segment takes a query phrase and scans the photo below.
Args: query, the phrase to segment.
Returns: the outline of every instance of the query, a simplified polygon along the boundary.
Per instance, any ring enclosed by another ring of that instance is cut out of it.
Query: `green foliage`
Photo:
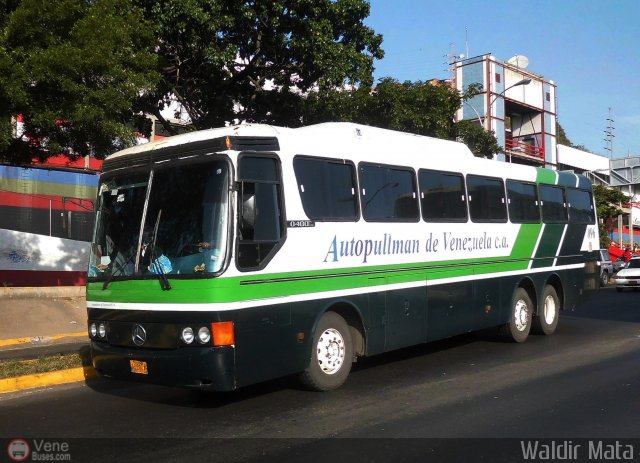
[[[475,121],[463,120],[456,123],[457,137],[465,143],[477,157],[493,158],[494,155],[502,151],[493,132],[488,132],[480,125]]]
[[[171,99],[176,98],[197,129],[218,126],[235,119],[248,121],[284,124],[299,121],[303,95],[312,89],[340,87],[344,84],[371,85],[374,59],[382,58],[381,37],[363,23],[370,10],[366,0],[274,0],[267,2],[240,0],[174,0],[167,2],[147,0],[63,0],[48,2],[37,0],[1,0],[0,5],[0,158],[16,164],[62,152],[74,158],[92,152],[102,157],[133,142],[132,126],[148,133],[149,128],[137,115],[143,113],[156,115],[170,133],[174,129],[159,113]],[[24,117],[25,139],[15,139],[15,125],[11,119],[17,115]]]
[[[596,207],[596,211],[599,222],[600,241],[602,247],[607,247],[610,241],[608,234],[610,230],[608,230],[608,224],[612,223],[619,215],[623,213],[621,207],[629,202],[629,198],[619,190],[601,185],[594,185],[593,190]]]
[[[133,102],[153,88],[159,77],[156,71],[156,58],[152,51],[154,37],[140,10],[132,6],[128,0],[98,0],[90,2],[79,0],[61,0],[50,2],[25,0],[4,5],[6,15],[1,23],[0,48],[0,158],[17,163],[29,163],[34,156],[42,159],[53,154],[63,153],[72,158],[94,152],[98,158],[133,143],[133,134],[126,124],[132,116]],[[15,138],[11,121],[15,115],[23,115],[25,138]]]
[[[160,111],[171,94],[176,97],[196,128],[219,126],[234,119],[252,122],[280,123],[298,120],[302,95],[314,88],[328,88],[357,83],[368,85],[372,82],[373,60],[382,58],[381,37],[362,23],[369,13],[369,3],[363,0],[272,0],[268,2],[229,0],[174,0],[170,2],[158,2],[150,0],[133,0],[145,10],[145,16],[154,22],[163,81],[139,108],[154,114],[162,121]]]
[[[474,85],[463,96],[449,85],[437,82],[406,82],[402,83],[390,78],[384,78],[372,91],[368,86],[350,90],[339,89],[311,92],[306,99],[302,118],[297,121],[288,121],[295,125],[308,124],[331,121],[350,121],[395,130],[448,139],[459,139],[467,144],[476,156],[491,158],[500,148],[493,133],[487,132],[476,123],[468,121],[454,122],[453,116],[462,103],[463,99],[471,97],[480,90]]]
[[[599,219],[613,218],[623,213],[621,207],[629,202],[629,198],[619,190],[601,185],[594,185],[593,188],[594,196],[596,204],[596,211]]]
[[[565,131],[563,127],[561,126],[559,122],[557,124],[557,143],[563,145],[571,147],[573,147],[572,143],[567,136]]]

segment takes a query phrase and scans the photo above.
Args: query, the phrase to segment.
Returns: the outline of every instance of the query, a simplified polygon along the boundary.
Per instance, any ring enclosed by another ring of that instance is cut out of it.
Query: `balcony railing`
[[[516,139],[505,139],[505,149],[507,153],[512,155],[538,159],[544,161],[545,157],[544,152],[544,148],[535,146],[528,143],[523,142]]]

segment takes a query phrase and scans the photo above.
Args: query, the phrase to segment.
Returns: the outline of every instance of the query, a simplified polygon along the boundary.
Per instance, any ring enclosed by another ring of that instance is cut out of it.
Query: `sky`
[[[384,58],[375,62],[374,78],[391,77],[401,81],[419,81],[450,78],[447,54],[462,54],[472,57],[490,53],[498,60],[505,61],[516,55],[525,55],[529,60],[528,70],[556,83],[558,120],[572,144],[585,146],[590,152],[607,156],[605,133],[610,115],[613,120],[613,158],[640,156],[640,0],[386,0],[370,0],[371,13],[364,23],[383,36]]]

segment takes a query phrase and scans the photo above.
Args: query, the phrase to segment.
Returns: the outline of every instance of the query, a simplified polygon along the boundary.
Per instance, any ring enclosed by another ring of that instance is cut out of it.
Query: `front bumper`
[[[236,389],[235,368],[235,350],[234,346],[216,347],[194,347],[170,349],[136,349],[125,347],[112,346],[106,342],[91,341],[91,355],[93,367],[100,375],[120,379],[149,383],[219,391],[228,391]],[[131,370],[142,371],[136,373]]]
[[[639,288],[640,288],[640,278],[618,278],[618,277],[614,279],[616,287],[618,287]]]

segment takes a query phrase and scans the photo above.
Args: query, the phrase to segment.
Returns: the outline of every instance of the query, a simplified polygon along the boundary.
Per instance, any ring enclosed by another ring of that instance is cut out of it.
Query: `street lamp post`
[[[485,114],[481,116],[475,107],[464,100],[462,100],[462,104],[467,104],[467,106],[473,110],[482,126],[486,130],[490,130],[490,127],[487,127],[486,121],[488,120],[491,113],[491,108],[493,104],[494,104],[498,97],[502,96],[510,89],[517,86],[527,85],[532,82],[530,78],[524,78],[519,81],[508,87],[498,94],[495,94],[488,104]]]
[[[499,97],[504,96],[505,93],[512,88],[519,86],[527,85],[531,83],[531,78],[524,78],[506,88],[501,92],[495,95],[490,101],[488,105],[484,120],[482,121],[483,127],[487,130],[491,129],[490,125],[487,127],[486,121],[490,120],[492,106]]]

